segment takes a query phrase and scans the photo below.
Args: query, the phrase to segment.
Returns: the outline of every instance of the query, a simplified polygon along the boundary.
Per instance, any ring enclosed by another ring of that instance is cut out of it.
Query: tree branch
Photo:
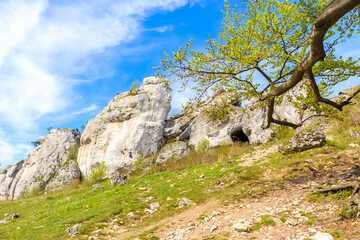
[[[278,87],[273,89],[261,99],[264,100],[274,96],[279,96],[283,94],[292,88],[302,80],[304,73],[311,69],[318,61],[322,61],[325,57],[325,52],[323,44],[324,37],[329,28],[333,25],[342,17],[347,13],[356,7],[360,4],[360,0],[333,0],[327,5],[315,22],[312,28],[310,36],[310,43],[311,49],[309,53],[305,59],[297,66],[292,76],[284,83]]]
[[[274,83],[268,75],[267,75],[258,65],[254,68],[259,71],[262,75],[269,83],[272,89],[274,87]]]
[[[310,70],[306,72],[309,76],[309,81],[315,95],[315,98],[316,102],[322,102],[329,105],[334,107],[341,111],[342,111],[343,107],[351,103],[352,98],[353,98],[360,92],[360,88],[356,91],[344,101],[340,103],[339,104],[335,102],[328,99],[323,98],[321,95],[315,80],[312,70]]]

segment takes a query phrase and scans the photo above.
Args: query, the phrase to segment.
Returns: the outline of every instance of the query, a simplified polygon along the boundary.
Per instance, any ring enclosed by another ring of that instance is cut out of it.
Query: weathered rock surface
[[[312,238],[314,240],[332,240],[334,239],[333,236],[328,233],[321,232],[317,232]]]
[[[161,149],[157,157],[156,158],[155,163],[163,163],[171,159],[172,160],[178,160],[183,158],[189,153],[191,149],[189,145],[187,143],[180,141],[179,141],[172,143],[168,144]]]
[[[196,205],[196,203],[191,200],[186,198],[182,198],[179,203],[179,206],[178,207],[180,208],[188,206]]]
[[[307,131],[303,129],[299,129],[291,139],[284,143],[279,146],[279,152],[283,154],[287,154],[297,152],[299,152],[323,146],[325,144],[325,140],[326,136],[325,135],[321,130],[317,129],[312,129],[309,131]]]
[[[19,215],[18,215],[14,213],[15,214],[12,214],[8,217],[1,221],[0,220],[0,225],[8,223],[17,218],[19,218]]]
[[[350,135],[350,136],[356,138],[356,137],[360,137],[360,132],[358,131],[356,131],[352,132],[351,130]]]
[[[100,184],[94,184],[92,187],[93,189],[104,188],[104,186]]]
[[[14,190],[18,181],[18,174],[22,167],[25,161],[21,160],[13,164],[4,166],[0,171],[0,200],[4,200],[13,199],[13,196]]]
[[[243,131],[249,139],[250,144],[260,144],[268,142],[271,138],[273,131],[271,128],[265,129],[262,128],[265,118],[266,118],[267,110],[263,108],[259,107],[255,108],[256,103],[254,99],[245,102],[246,111],[243,117],[241,124]]]
[[[25,161],[20,161],[14,164],[5,166],[0,170],[0,200],[16,199],[19,198],[26,192],[30,192],[34,189],[40,190],[44,190],[48,184],[55,186],[71,183],[70,182],[75,179],[79,179],[80,175],[77,168],[71,164],[72,167],[67,169],[62,166],[69,160],[66,151],[73,143],[79,143],[79,133],[70,129],[52,129],[48,136],[40,138],[39,140],[41,144],[35,148],[29,158]]]
[[[172,116],[167,119],[164,132],[164,137],[171,138],[176,138],[181,141],[189,140],[189,144],[194,147],[201,141],[205,139],[209,141],[211,147],[220,145],[224,145],[233,143],[231,136],[231,134],[242,129],[241,125],[242,117],[244,114],[244,110],[241,106],[241,103],[233,99],[233,94],[222,90],[218,90],[202,104],[195,107],[187,114],[183,113]]]
[[[205,139],[209,141],[211,147],[222,145],[230,144],[235,141],[250,142],[250,144],[258,144],[265,143],[271,139],[273,133],[273,129],[263,129],[264,121],[266,119],[267,109],[255,106],[258,104],[254,98],[245,102],[245,108],[242,107],[240,102],[236,100],[234,94],[222,90],[218,90],[203,103],[193,108],[191,112],[178,114],[169,117],[166,121],[164,132],[164,137],[169,138],[175,138],[180,141],[188,141],[191,146],[196,147],[200,141]],[[298,123],[310,115],[310,110],[300,114],[289,99],[299,95],[307,96],[302,83],[284,95],[283,99],[280,105],[275,108],[274,113],[274,118],[291,122]]]
[[[89,121],[81,137],[81,146],[79,150],[78,161],[82,174],[87,175],[93,168],[98,166],[103,161],[107,167],[107,171],[109,175],[122,169],[131,167],[138,157],[145,157],[157,152],[159,149],[164,130],[164,121],[170,109],[171,95],[170,96],[171,89],[165,86],[160,79],[154,77],[144,78],[143,84],[145,84],[131,94],[128,92],[119,94],[113,99],[109,103],[97,117]]]
[[[75,224],[75,225],[66,229],[66,233],[72,236],[78,234],[80,229],[82,226],[82,224]]]
[[[81,174],[79,167],[77,163],[71,160],[66,163],[66,165],[62,166],[58,171],[58,172],[46,187],[46,190],[57,190],[62,188],[67,185],[70,185],[72,181],[80,180]]]
[[[115,173],[111,175],[110,180],[110,185],[114,186],[115,185],[126,185],[127,183],[127,175],[126,175],[122,173]]]

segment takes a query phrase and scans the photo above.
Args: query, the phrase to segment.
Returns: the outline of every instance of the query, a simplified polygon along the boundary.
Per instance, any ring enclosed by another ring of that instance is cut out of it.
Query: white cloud
[[[65,121],[63,120],[74,118],[82,114],[94,112],[94,111],[98,110],[98,106],[95,104],[93,104],[89,106],[82,109],[78,111],[73,112],[66,114],[64,114],[58,118],[58,121]]]
[[[163,33],[162,32],[170,31],[174,30],[174,26],[172,25],[166,25],[165,26],[154,28],[146,29],[144,30],[150,31],[154,31]]]
[[[29,144],[15,143],[15,144],[10,141],[5,135],[4,130],[0,128],[0,166],[6,165],[12,163],[14,158],[20,158],[21,156],[25,156],[32,151],[33,147]],[[16,159],[19,160],[21,159]]]
[[[95,0],[91,1],[79,0],[70,1],[24,0],[3,0],[0,5],[0,126],[3,127],[5,136],[22,132],[37,130],[37,125],[45,115],[66,110],[72,97],[72,86],[82,83],[77,78],[77,74],[85,74],[96,78],[98,73],[98,64],[91,56],[103,53],[121,43],[130,42],[143,30],[142,23],[149,16],[158,11],[172,11],[189,3],[194,4],[201,0],[125,0],[121,1],[113,0]],[[2,158],[10,159],[20,151],[28,150],[27,145],[20,145],[9,137],[3,142],[4,148]],[[97,105],[91,105],[90,107],[68,114],[69,117],[97,109]],[[173,26],[163,26],[153,30],[161,32],[171,30]]]
[[[43,10],[45,6],[45,2],[40,0],[41,1],[36,1],[28,2],[13,0],[7,0],[1,2],[0,9],[0,31],[1,35],[0,54],[0,68],[1,68],[4,57],[8,55],[15,46],[25,39],[26,35],[33,27],[37,25],[39,19],[39,15]]]

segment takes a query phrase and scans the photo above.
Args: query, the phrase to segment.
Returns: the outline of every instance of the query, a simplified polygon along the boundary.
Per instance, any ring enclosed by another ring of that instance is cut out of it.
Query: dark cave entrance
[[[233,132],[230,136],[233,142],[249,142],[249,140],[246,134],[241,130],[237,130]]]

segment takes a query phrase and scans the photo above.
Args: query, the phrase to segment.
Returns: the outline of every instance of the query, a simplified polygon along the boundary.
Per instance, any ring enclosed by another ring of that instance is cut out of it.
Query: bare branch
[[[339,104],[335,102],[328,99],[323,98],[320,93],[319,89],[317,85],[313,74],[311,70],[310,69],[307,73],[309,76],[309,81],[315,95],[316,102],[322,102],[329,105],[334,107],[341,111],[342,111],[343,107],[351,103],[351,100],[360,92],[360,88],[356,91],[344,101],[340,103]]]

